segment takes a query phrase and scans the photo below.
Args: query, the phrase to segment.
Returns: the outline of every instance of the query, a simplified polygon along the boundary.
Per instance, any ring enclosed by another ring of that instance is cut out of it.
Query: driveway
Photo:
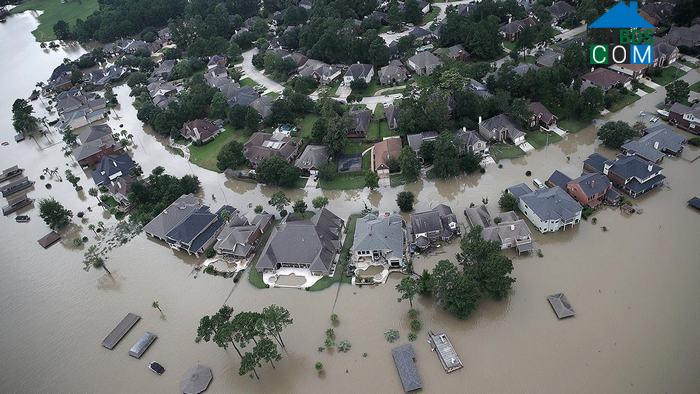
[[[437,16],[435,20],[420,26],[427,29],[433,25],[433,24],[442,20],[446,17],[446,10],[448,6],[456,6],[462,4],[476,3],[480,0],[458,0],[460,1],[442,2],[433,3],[432,6],[441,9]],[[405,31],[401,32],[391,32],[379,34],[385,41],[387,45],[394,41],[395,41],[404,36],[408,35],[412,28],[410,28]]]
[[[262,85],[266,88],[266,92],[274,92],[279,93],[283,92],[284,88],[281,84],[271,79],[255,68],[252,63],[252,57],[259,52],[255,47],[254,49],[247,51],[242,54],[243,58],[241,69],[244,75],[255,81],[258,84]]]

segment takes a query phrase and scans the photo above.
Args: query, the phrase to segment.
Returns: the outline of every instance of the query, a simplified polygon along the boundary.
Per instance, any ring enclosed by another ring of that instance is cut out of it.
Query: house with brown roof
[[[638,79],[647,73],[646,72],[649,68],[649,64],[615,64],[608,67],[612,70],[629,76],[634,79]]]
[[[435,54],[441,57],[466,62],[469,60],[470,56],[469,52],[460,44],[457,44],[447,48],[440,48],[434,51]]]
[[[520,36],[521,32],[527,28],[533,27],[537,25],[537,21],[532,17],[527,17],[521,20],[510,21],[499,29],[502,36],[506,41],[514,42]]]
[[[556,126],[558,118],[554,115],[540,102],[531,102],[529,107],[533,114],[530,119],[528,124],[530,128],[534,128],[539,125],[541,128],[548,129],[553,126]]]
[[[630,76],[613,71],[607,68],[598,68],[593,71],[582,76],[581,92],[590,87],[599,87],[604,93],[615,87],[629,87],[632,79]]]
[[[254,169],[259,163],[265,159],[273,156],[277,156],[290,163],[292,162],[298,152],[300,142],[295,139],[279,133],[272,134],[260,132],[255,132],[244,145],[244,155]]]
[[[74,148],[72,152],[73,156],[80,166],[93,166],[100,162],[105,156],[123,153],[123,148],[114,139],[112,135],[112,129],[107,125],[96,125],[81,133],[78,137],[80,145]]]
[[[390,171],[388,163],[390,159],[398,160],[398,158],[401,152],[402,145],[400,137],[391,137],[375,144],[373,148],[373,169],[379,176],[388,176]]]
[[[605,175],[598,173],[589,173],[581,176],[568,182],[566,186],[566,191],[580,203],[580,204],[594,208],[602,204],[608,191],[613,186],[609,180]]]
[[[668,119],[670,123],[682,129],[694,134],[700,134],[700,103],[697,103],[690,107],[680,103],[674,103],[669,110],[669,114]]]
[[[190,121],[184,123],[180,134],[186,139],[190,140],[196,144],[204,144],[213,139],[225,129],[221,126],[214,123],[206,119],[198,119]]]

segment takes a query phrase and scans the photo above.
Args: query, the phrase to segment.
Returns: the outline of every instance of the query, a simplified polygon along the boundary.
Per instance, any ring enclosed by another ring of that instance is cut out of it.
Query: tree
[[[154,300],[151,306],[155,309],[157,309],[162,315],[163,313],[163,312],[161,308],[158,300]]]
[[[321,209],[328,205],[329,201],[327,197],[323,196],[317,196],[319,197],[315,197],[312,201],[312,206],[316,209]]]
[[[256,345],[254,349],[255,356],[260,360],[268,362],[275,369],[274,361],[279,361],[282,357],[278,351],[277,347],[274,342],[270,339],[265,337],[260,339]]]
[[[402,212],[409,212],[413,210],[413,206],[415,201],[415,196],[412,192],[408,191],[403,191],[398,193],[396,202]]]
[[[518,211],[518,199],[514,195],[510,193],[506,190],[504,190],[501,195],[499,199],[499,206],[501,210],[505,212],[512,211]]]
[[[247,353],[242,356],[239,368],[239,375],[242,376],[253,372],[255,377],[259,380],[260,379],[257,373],[256,368],[261,366],[259,359],[257,354],[253,353]]]
[[[419,24],[422,20],[423,15],[417,0],[406,0],[404,4],[404,16],[403,20],[407,23]]]
[[[270,334],[278,340],[283,349],[286,347],[282,338],[281,333],[286,327],[294,323],[288,310],[283,307],[273,304],[263,309],[262,314],[265,326]]]
[[[293,207],[293,211],[296,213],[303,215],[306,211],[308,207],[306,203],[302,200],[298,200],[294,202]]]
[[[625,122],[621,121],[612,121],[604,124],[598,131],[598,137],[606,147],[613,149],[618,149],[627,141],[634,138],[639,137],[640,133]]]
[[[667,96],[666,94],[666,102],[673,103],[686,103],[688,100],[690,92],[690,88],[689,84],[685,81],[681,80],[677,80],[666,85]]]
[[[516,98],[512,103],[510,109],[510,115],[516,122],[520,127],[524,127],[528,126],[530,119],[533,115],[533,111],[529,107],[529,100],[522,98]]]
[[[284,187],[293,187],[296,183],[300,176],[299,169],[295,167],[283,159],[277,156],[271,156],[261,161],[256,168],[256,177],[259,182],[267,184],[276,185]]]
[[[53,230],[59,230],[69,224],[73,215],[71,211],[64,208],[62,204],[57,201],[53,198],[44,198],[39,201],[40,216],[49,227]]]
[[[38,119],[32,115],[33,111],[33,108],[27,100],[21,99],[16,99],[12,105],[13,121],[13,126],[16,131],[20,133],[31,133],[37,130],[38,126]]]
[[[233,338],[235,333],[234,328],[231,324],[233,310],[230,306],[224,305],[219,309],[215,315],[201,317],[197,332],[197,339],[203,339],[207,342],[212,341],[222,348],[226,349],[229,345],[233,346],[240,358],[244,358]]]
[[[347,131],[351,128],[352,121],[348,115],[344,114],[343,116],[334,115],[329,118],[327,124],[327,129],[322,141],[326,145],[328,146],[334,156],[335,155],[342,152],[347,142]]]
[[[454,265],[447,260],[441,260],[436,266],[433,271],[433,294],[438,304],[442,306],[445,310],[453,314],[460,319],[466,319],[475,309],[480,296],[477,282],[472,278],[466,275],[459,273]]]
[[[273,194],[268,202],[268,204],[273,206],[279,211],[283,210],[291,201],[289,199],[285,194],[283,191],[278,191]]]
[[[400,296],[398,299],[399,302],[405,299],[409,300],[410,307],[413,308],[412,301],[418,292],[418,281],[412,277],[408,276],[403,278],[400,283],[396,285],[396,290],[399,292]]]
[[[323,371],[324,366],[323,365],[320,361],[315,363],[315,369],[320,375]]]
[[[373,190],[377,188],[378,188],[379,176],[374,172],[368,169],[365,173],[365,186]]]
[[[80,178],[74,175],[71,171],[67,169],[65,172],[66,180],[73,185],[73,186],[76,190],[80,190],[78,188],[78,183],[80,180]]]
[[[437,139],[433,141],[434,149],[433,168],[430,173],[435,177],[443,179],[457,175],[460,173],[459,162],[454,159],[458,157],[458,150],[454,141],[454,138],[451,133],[446,132],[439,135]]]
[[[227,97],[221,92],[216,92],[213,96],[211,101],[209,113],[212,118],[219,119],[225,119],[228,107]]]
[[[234,169],[239,167],[247,162],[247,160],[244,155],[242,144],[237,141],[231,141],[222,148],[217,155],[217,167],[219,170]]]
[[[58,40],[66,41],[72,38],[70,30],[68,23],[63,20],[59,20],[53,25],[53,30],[55,35]]]
[[[515,279],[509,276],[512,272],[513,268],[512,260],[501,254],[500,251],[490,254],[482,261],[467,267],[467,271],[473,276],[479,285],[480,291],[497,300],[504,298],[511,289]]]
[[[100,269],[104,269],[107,274],[112,277],[110,270],[106,266],[104,259],[98,251],[96,245],[91,245],[86,252],[84,256],[83,265],[84,265],[83,269],[88,272],[91,268]]]
[[[469,152],[465,152],[459,156],[459,164],[460,170],[468,174],[470,174],[477,170],[481,168],[481,162],[482,158],[479,153]]]
[[[421,164],[416,154],[410,146],[406,145],[402,149],[398,159],[401,171],[407,181],[411,182],[416,180],[420,173]]]

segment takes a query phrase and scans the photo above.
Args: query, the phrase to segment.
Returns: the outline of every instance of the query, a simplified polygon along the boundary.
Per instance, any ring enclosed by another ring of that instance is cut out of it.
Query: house
[[[526,63],[521,63],[516,66],[511,70],[517,75],[522,76],[529,72],[530,71],[534,71],[538,70],[538,66],[534,64]]]
[[[107,117],[106,100],[94,93],[86,93],[76,89],[72,89],[61,93],[56,96],[56,108],[60,116],[59,121],[56,127],[61,130],[74,130],[96,122]]]
[[[205,144],[220,134],[224,129],[220,124],[216,124],[207,119],[198,119],[190,121],[184,123],[180,133],[182,137],[191,141],[197,144]]]
[[[130,205],[128,198],[128,195],[131,189],[132,184],[136,181],[136,178],[128,174],[125,174],[110,180],[106,186],[110,195],[122,206],[129,207]]]
[[[479,226],[482,228],[481,235],[484,240],[498,242],[503,250],[512,248],[516,248],[519,253],[533,250],[533,242],[531,232],[524,220],[520,219],[516,213],[512,211],[501,213],[492,219],[485,205],[477,207],[470,207],[465,209],[464,213],[467,218],[469,223],[472,228]]]
[[[629,5],[624,2],[619,2],[594,21],[589,24],[589,28],[601,29],[638,28],[653,28],[654,26],[638,14],[638,5],[636,0],[630,0]]]
[[[400,60],[392,60],[388,65],[381,68],[378,73],[379,79],[380,84],[385,85],[395,85],[400,84],[407,80],[408,76],[408,72]]]
[[[202,206],[201,201],[192,194],[189,194],[181,196],[142,228],[147,236],[165,241],[168,233],[186,218]]]
[[[365,64],[357,63],[349,66],[343,77],[343,85],[349,86],[353,81],[358,80],[364,80],[368,84],[369,84],[374,75],[374,66],[370,64]]]
[[[525,142],[525,134],[511,121],[509,117],[504,114],[500,114],[493,117],[479,122],[479,134],[488,141],[504,142],[509,141],[516,145],[518,145]]]
[[[216,242],[217,236],[221,231],[225,224],[222,213],[226,211],[233,215],[235,208],[225,205],[214,213],[210,212],[210,208],[205,204],[192,212],[187,216],[166,234],[166,241],[171,248],[180,250],[192,255],[198,256],[203,253]]]
[[[293,138],[280,134],[270,134],[261,132],[257,132],[252,134],[248,140],[244,145],[244,155],[252,167],[256,167],[262,160],[273,156],[277,156],[291,163],[298,152],[299,145],[299,141]]]
[[[533,114],[529,121],[529,127],[534,128],[539,125],[541,127],[548,130],[552,127],[556,126],[558,118],[554,115],[540,102],[533,102],[529,104],[529,108]]]
[[[598,173],[588,173],[568,182],[566,186],[566,191],[582,205],[595,208],[605,201],[605,197],[612,185],[611,183],[605,175]]]
[[[381,24],[387,24],[389,18],[387,12],[377,11],[376,10],[369,14],[369,15],[365,16],[365,19],[371,19],[376,21],[380,23]]]
[[[567,175],[556,169],[545,182],[546,186],[551,187],[559,187],[566,190],[567,185],[572,179]]]
[[[603,170],[603,174],[607,176],[613,184],[616,187],[634,198],[636,198],[658,187],[663,186],[665,177],[662,173],[662,167],[634,156],[622,156],[613,161],[609,161],[604,164]]]
[[[169,82],[157,81],[150,83],[147,87],[149,94],[152,99],[153,104],[160,108],[165,108],[172,102],[176,101],[176,96],[178,92],[178,88]]]
[[[373,159],[373,170],[381,177],[388,177],[390,171],[389,164],[389,160],[397,160],[401,152],[402,145],[400,137],[391,137],[385,139],[382,141],[375,144],[372,149]]]
[[[646,72],[649,68],[649,64],[612,64],[609,68],[614,71],[621,73],[630,77],[633,79],[638,79],[647,73]]]
[[[673,11],[675,4],[668,2],[648,2],[639,8],[639,12],[642,17],[655,26],[659,26],[663,22],[671,21],[673,15]]]
[[[124,154],[110,155],[103,157],[95,169],[92,173],[93,180],[97,186],[106,185],[111,181],[121,176],[129,175],[132,169],[137,166],[137,165],[128,154],[122,153]]]
[[[434,51],[436,55],[446,58],[466,62],[469,60],[470,56],[469,52],[465,50],[461,44],[457,44],[447,48],[440,48]]]
[[[83,77],[83,86],[92,89],[100,89],[113,82],[119,80],[128,73],[127,69],[122,67],[113,65],[103,69],[98,69],[85,73]]]
[[[560,53],[551,49],[547,49],[537,58],[536,63],[537,66],[549,68],[552,67],[559,61],[563,58],[563,55]]]
[[[433,141],[437,138],[439,134],[434,131],[430,131],[426,132],[422,132],[420,133],[407,135],[407,142],[409,146],[414,152],[419,153],[422,144],[428,141]]]
[[[695,22],[695,23],[688,27],[684,26],[672,26],[666,35],[663,36],[663,41],[675,46],[693,48],[700,46],[700,23]]]
[[[670,127],[664,124],[657,124],[646,129],[646,134],[637,140],[629,141],[621,146],[621,150],[627,155],[636,155],[643,159],[657,164],[661,162],[666,154],[677,156],[682,152],[683,146],[687,140],[686,138],[672,131]]]
[[[556,24],[560,23],[568,19],[576,14],[576,8],[570,4],[565,1],[560,0],[553,3],[547,9],[552,16],[553,22]]]
[[[384,112],[387,123],[390,130],[396,130],[398,127],[398,119],[399,107],[394,104],[389,104],[384,106]]]
[[[274,272],[281,268],[294,268],[314,276],[327,276],[334,270],[342,244],[344,221],[327,209],[324,208],[310,219],[299,218],[295,215],[289,215],[278,227],[274,228],[267,243],[264,247],[255,268],[260,272]]]
[[[267,213],[261,213],[256,215],[250,222],[236,210],[230,216],[229,220],[225,223],[221,231],[216,238],[216,241],[213,247],[216,252],[221,255],[237,259],[247,259],[254,253],[261,239],[266,231],[271,227],[274,222],[274,216]]]
[[[307,10],[309,10],[312,8],[313,4],[313,0],[300,0],[298,6]]]
[[[677,127],[694,134],[700,134],[700,103],[696,103],[691,107],[685,105],[680,103],[674,103],[669,110],[669,114],[668,118],[669,122]]]
[[[105,156],[118,154],[123,152],[123,148],[115,141],[112,135],[112,129],[107,125],[92,126],[80,134],[78,138],[80,145],[74,148],[72,152],[73,156],[81,167],[92,166],[100,162]]]
[[[470,130],[468,131],[464,128],[456,132],[455,137],[455,141],[459,144],[458,148],[464,152],[477,153],[483,155],[487,155],[489,151],[488,145],[486,141],[482,139],[480,135],[475,131]]]
[[[680,53],[678,47],[667,42],[659,40],[656,40],[653,47],[653,51],[654,57],[653,62],[653,66],[661,68],[666,67],[675,62],[678,58]]]
[[[613,71],[607,68],[598,68],[593,71],[583,75],[582,77],[581,91],[583,91],[589,87],[599,87],[604,93],[615,87],[629,87],[632,79],[630,76]]]
[[[352,264],[359,270],[364,270],[373,265],[379,266],[385,269],[400,269],[406,265],[406,245],[405,222],[399,214],[387,214],[380,216],[369,214],[357,219],[352,247],[350,251]]]
[[[531,190],[526,184],[519,184],[514,187],[508,188],[508,192],[514,195],[518,200],[518,207],[528,218],[539,231],[543,233],[557,231],[568,226],[572,226],[580,222],[582,211],[582,206],[561,188],[557,186],[551,188]]]
[[[487,98],[494,97],[492,93],[488,91],[488,89],[485,85],[478,81],[474,79],[470,79],[468,84],[467,89],[473,92],[478,96],[482,98]]]
[[[177,61],[175,60],[163,60],[156,68],[151,74],[151,76],[157,78],[165,80],[169,80],[171,77],[175,68]]]
[[[420,250],[424,250],[441,241],[448,241],[454,237],[461,235],[461,230],[456,216],[448,205],[440,204],[428,211],[411,214],[410,219],[411,224],[409,231],[411,238],[411,245]]]
[[[226,68],[226,67],[228,63],[228,59],[224,56],[218,55],[214,55],[210,57],[207,65],[207,69],[210,70],[217,67],[221,67]]]
[[[422,388],[422,381],[417,369],[416,364],[415,353],[413,347],[410,343],[408,343],[392,349],[392,355],[404,392],[407,393],[423,389]]]
[[[523,30],[536,26],[537,24],[536,20],[532,17],[527,17],[521,20],[510,21],[499,29],[500,33],[504,39],[504,40],[512,42],[517,40]]]
[[[437,38],[435,34],[429,30],[419,26],[417,26],[407,34],[414,39],[414,41],[422,45],[428,45],[434,42]]]
[[[584,172],[597,172],[602,173],[606,163],[610,161],[606,157],[598,153],[593,153],[586,158],[583,163],[583,168]]]
[[[332,66],[318,60],[312,59],[307,59],[306,61],[297,71],[299,75],[313,78],[321,84],[326,85],[331,83],[340,76],[342,69],[337,66]]]
[[[311,176],[315,176],[320,168],[330,162],[331,154],[330,147],[323,145],[315,145],[311,144],[306,146],[304,150],[295,161],[295,166],[303,171],[308,172]]]
[[[263,120],[270,116],[272,112],[272,105],[274,101],[273,97],[265,96],[264,95],[259,97],[255,101],[251,102],[249,106],[257,111],[260,115]]]
[[[428,51],[418,53],[407,60],[407,66],[419,75],[430,75],[438,66],[442,65],[442,61],[436,56]]]
[[[372,117],[372,111],[366,108],[361,109],[352,109],[349,111],[349,115],[352,120],[351,124],[351,128],[347,132],[347,136],[350,138],[364,138],[367,134]]]

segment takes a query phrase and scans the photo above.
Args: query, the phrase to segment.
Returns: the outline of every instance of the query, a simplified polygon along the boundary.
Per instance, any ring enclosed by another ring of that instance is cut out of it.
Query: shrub
[[[324,367],[322,363],[320,361],[315,363],[315,370],[319,373],[321,373],[322,372]]]
[[[689,144],[695,146],[700,146],[700,137],[692,137],[694,138],[690,138],[688,141]]]
[[[337,347],[339,352],[347,352],[351,349],[351,345],[352,346],[350,342],[346,340],[343,340],[339,342]]]
[[[399,339],[400,335],[398,331],[394,329],[390,329],[384,333],[385,338],[388,342],[392,343]]]
[[[518,200],[511,194],[507,191],[503,191],[503,192],[499,200],[499,207],[504,211],[514,211],[518,209]]]
[[[254,212],[257,214],[261,213],[263,210],[263,206],[261,205],[256,205],[255,209],[254,207]]]
[[[332,315],[331,313],[330,319],[333,324],[338,324],[339,321],[338,316],[337,314],[333,313]]]
[[[408,337],[409,341],[413,342],[414,341],[417,339],[417,334],[413,332],[410,332],[408,335]]]
[[[401,211],[405,212],[409,212],[413,210],[413,206],[415,201],[415,196],[412,192],[408,191],[401,191],[397,196],[397,201],[396,199],[397,204]]]
[[[206,258],[213,258],[216,254],[215,250],[211,247],[207,249],[205,253]]]
[[[414,319],[416,319],[419,315],[419,311],[413,308],[411,308],[408,312],[408,314],[409,318]]]
[[[412,321],[411,319],[410,325],[411,331],[416,333],[419,332],[422,326],[421,322],[417,319],[413,319]]]

